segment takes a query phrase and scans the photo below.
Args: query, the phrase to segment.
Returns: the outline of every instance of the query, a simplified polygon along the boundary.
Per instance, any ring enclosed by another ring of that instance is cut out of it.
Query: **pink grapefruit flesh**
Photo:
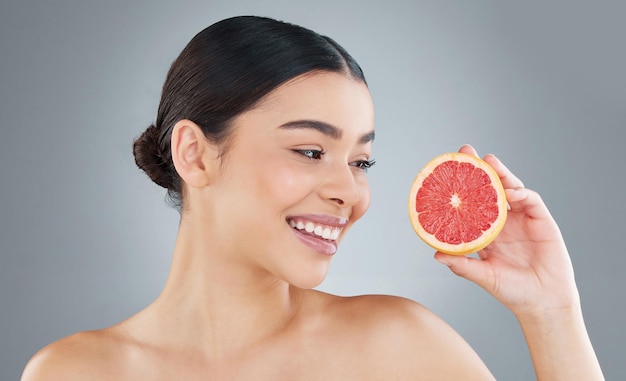
[[[410,221],[416,233],[424,242],[439,251],[455,255],[464,255],[481,250],[494,240],[503,227],[506,220],[507,204],[504,190],[498,175],[488,163],[477,157],[462,153],[446,153],[433,159],[419,172],[412,185],[408,204]]]

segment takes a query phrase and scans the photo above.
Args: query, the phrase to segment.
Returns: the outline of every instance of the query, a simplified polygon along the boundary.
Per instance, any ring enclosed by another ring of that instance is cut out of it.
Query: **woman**
[[[333,40],[297,26],[259,17],[236,17],[216,23],[195,36],[173,64],[166,79],[156,121],[134,143],[135,162],[159,185],[167,188],[169,196],[182,213],[170,274],[162,294],[149,306],[127,320],[106,329],[76,334],[43,348],[27,365],[22,380],[304,380],[490,380],[494,378],[472,349],[444,322],[416,302],[392,296],[339,297],[311,290],[323,281],[333,254],[346,232],[366,212],[370,196],[365,171],[374,164],[370,156],[374,137],[373,106],[363,73],[352,57]],[[505,228],[494,243],[479,253],[481,260],[435,253],[435,258],[459,275],[479,284],[513,311],[523,328],[539,380],[599,380],[603,378],[585,328],[571,266],[560,232],[538,195],[528,189],[493,155],[484,158],[494,167],[504,184],[511,209]],[[473,148],[465,145],[460,151],[476,154]]]

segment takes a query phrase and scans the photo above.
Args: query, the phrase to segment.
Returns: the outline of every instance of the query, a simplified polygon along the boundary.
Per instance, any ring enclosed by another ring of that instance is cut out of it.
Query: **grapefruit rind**
[[[411,225],[418,236],[428,245],[441,252],[453,255],[465,255],[476,252],[484,248],[494,240],[503,228],[506,221],[507,209],[507,204],[505,192],[499,177],[493,168],[485,161],[475,156],[463,153],[446,153],[436,157],[423,167],[414,180],[410,192],[408,204],[408,208]],[[440,241],[434,235],[427,232],[419,221],[419,214],[416,210],[416,200],[417,194],[424,181],[433,171],[438,166],[446,161],[467,162],[482,170],[489,176],[491,183],[497,194],[498,216],[488,229],[483,231],[482,235],[474,240],[457,244],[452,244]]]

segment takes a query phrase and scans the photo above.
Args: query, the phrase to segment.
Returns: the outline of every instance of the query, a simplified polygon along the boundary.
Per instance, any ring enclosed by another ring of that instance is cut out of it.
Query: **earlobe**
[[[175,167],[182,180],[189,186],[196,188],[200,188],[208,185],[211,181],[213,170],[215,164],[210,161],[218,161],[217,149],[214,144],[210,143],[206,138],[200,127],[192,121],[184,119],[177,122],[172,130],[171,143],[171,147],[172,159]]]

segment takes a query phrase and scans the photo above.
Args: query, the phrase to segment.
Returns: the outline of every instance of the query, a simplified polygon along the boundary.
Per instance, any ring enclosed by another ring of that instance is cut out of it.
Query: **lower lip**
[[[292,228],[297,237],[305,244],[317,252],[329,256],[333,255],[337,251],[337,247],[335,242],[326,240],[308,234],[302,233],[299,229]]]

